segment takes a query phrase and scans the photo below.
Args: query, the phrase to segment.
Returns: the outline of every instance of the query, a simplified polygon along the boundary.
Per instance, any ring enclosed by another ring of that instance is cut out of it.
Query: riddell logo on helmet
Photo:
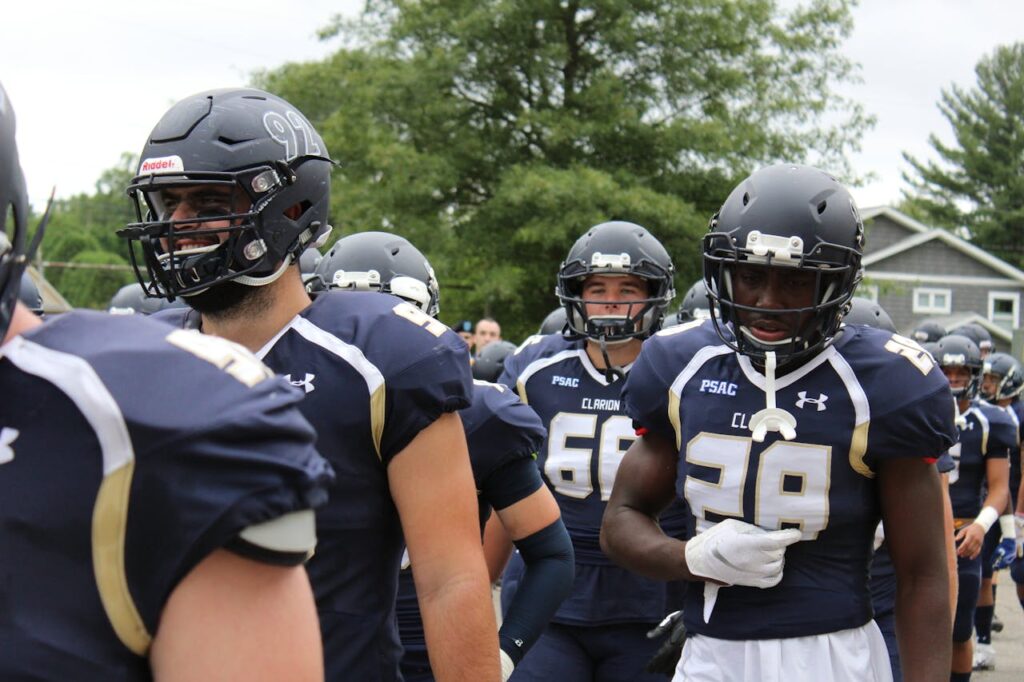
[[[140,166],[139,171],[139,175],[150,174],[173,173],[180,173],[185,171],[181,157],[173,154],[172,156],[152,158],[145,159]]]

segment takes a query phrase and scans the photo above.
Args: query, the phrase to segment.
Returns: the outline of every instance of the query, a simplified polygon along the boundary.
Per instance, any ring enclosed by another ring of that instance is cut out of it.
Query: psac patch
[[[737,392],[737,385],[731,382],[714,380],[702,380],[700,388],[700,392],[704,392],[723,395],[735,396]]]

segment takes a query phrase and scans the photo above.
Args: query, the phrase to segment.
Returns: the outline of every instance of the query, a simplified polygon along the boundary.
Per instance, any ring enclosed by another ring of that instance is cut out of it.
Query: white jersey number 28
[[[813,539],[828,526],[831,452],[827,446],[777,441],[761,452],[760,466],[755,479],[753,524],[766,529],[799,528],[805,541]],[[752,442],[749,437],[727,436],[703,432],[691,440],[686,449],[686,460],[689,464],[719,470],[716,480],[711,482],[687,476],[684,488],[685,497],[697,519],[697,531],[705,530],[715,523],[707,518],[708,513],[743,520],[743,498]]]

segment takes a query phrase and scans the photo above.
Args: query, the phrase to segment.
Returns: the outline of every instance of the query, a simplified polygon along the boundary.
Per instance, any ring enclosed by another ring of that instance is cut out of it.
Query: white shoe
[[[991,644],[987,644],[975,643],[973,658],[973,670],[994,670],[995,666],[995,650]]]

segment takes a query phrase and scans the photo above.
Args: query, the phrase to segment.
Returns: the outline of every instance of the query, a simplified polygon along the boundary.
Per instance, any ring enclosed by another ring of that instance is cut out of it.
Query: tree
[[[908,208],[935,224],[949,228],[966,228],[975,243],[1019,267],[1024,266],[1024,43],[998,47],[992,54],[981,59],[975,69],[977,83],[970,90],[954,85],[942,92],[938,107],[951,126],[956,142],[946,145],[933,133],[928,142],[938,154],[940,161],[921,161],[906,153],[904,157],[914,174],[903,174],[914,190],[906,194]]]
[[[664,241],[675,258],[683,291],[699,276],[699,236],[735,181],[757,165],[775,161],[812,161],[846,172],[845,157],[870,121],[860,106],[837,95],[832,88],[856,75],[838,48],[851,29],[850,0],[817,0],[783,11],[775,0],[603,0],[583,4],[577,0],[372,0],[359,20],[336,22],[324,36],[343,40],[343,47],[325,61],[290,65],[259,75],[258,84],[287,98],[314,121],[341,167],[336,174],[332,210],[341,233],[374,229],[401,232],[428,254],[441,277],[446,318],[498,315],[510,338],[530,332],[556,303],[552,293],[557,267],[575,237],[597,222],[622,218],[643,224]]]
[[[134,280],[134,276],[128,268],[127,244],[115,235],[117,230],[136,218],[125,191],[138,165],[137,158],[130,154],[123,154],[118,165],[103,172],[97,182],[95,194],[81,194],[55,201],[50,222],[40,250],[46,277],[74,307],[105,308],[112,295],[123,285]]]

